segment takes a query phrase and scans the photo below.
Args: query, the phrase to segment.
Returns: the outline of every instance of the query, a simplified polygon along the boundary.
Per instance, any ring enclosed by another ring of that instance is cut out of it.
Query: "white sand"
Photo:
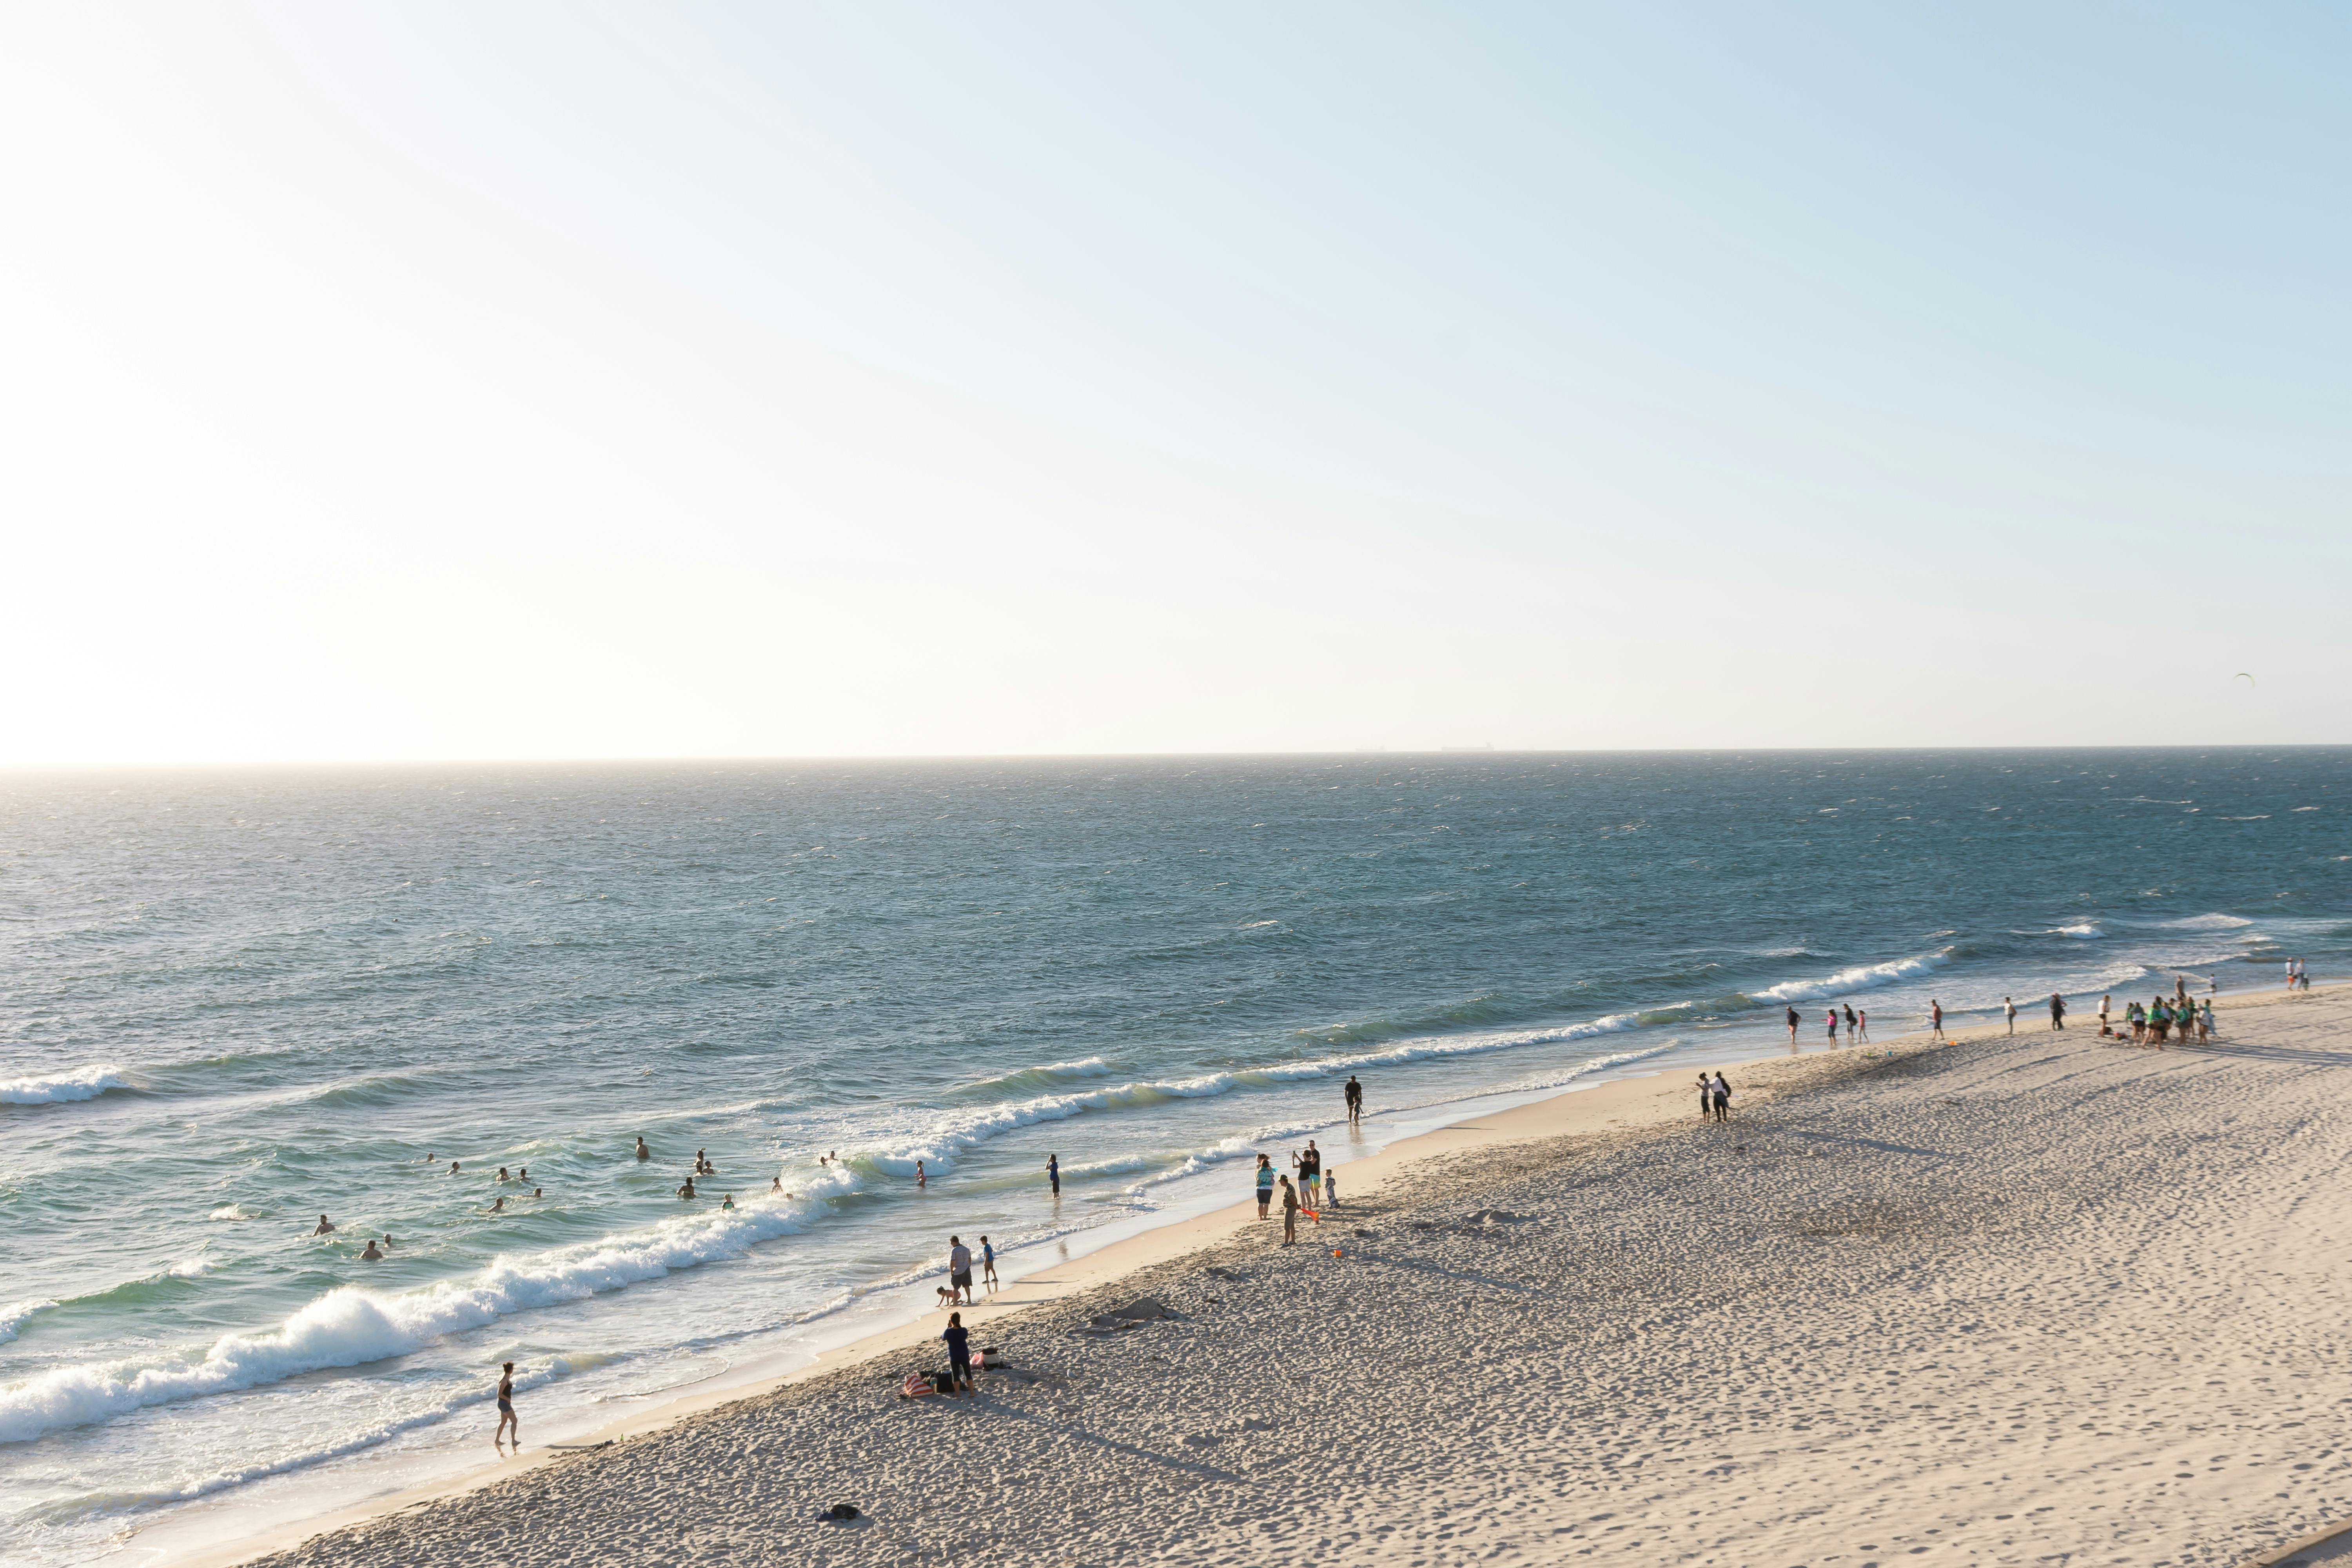
[[[1004,1346],[1016,1368],[971,1400],[897,1401],[898,1375],[938,1356],[906,1347],[307,1544],[271,1563],[1454,1563],[1493,1559],[1784,1567],[1918,1563],[2238,1564],[2352,1517],[2352,1405],[2338,1347],[2352,1209],[2341,1197],[2352,1124],[2352,995],[2326,993],[2280,1005],[2227,1006],[2215,1048],[2157,1053],[2032,1030],[1873,1060],[1849,1051],[1734,1070],[1744,1091],[1734,1127],[1702,1127],[1680,1082],[1612,1085],[1420,1143],[1442,1152],[1380,1183],[1299,1248],[1279,1249],[1273,1226],[1076,1296],[978,1313],[980,1342]],[[1104,1336],[1076,1332],[1096,1310],[1153,1294],[1187,1317]],[[869,1516],[847,1527],[815,1521],[837,1499]],[[1538,1142],[1479,1142],[1565,1129]]]

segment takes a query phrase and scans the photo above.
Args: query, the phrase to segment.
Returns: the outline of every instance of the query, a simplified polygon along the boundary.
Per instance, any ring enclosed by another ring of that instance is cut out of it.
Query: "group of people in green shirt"
[[[2153,1044],[2161,1050],[2169,1037],[2187,1044],[2193,1029],[2197,1043],[2203,1044],[2216,1032],[2211,1002],[2209,997],[2200,1006],[2184,994],[2168,998],[2160,994],[2146,1006],[2134,1001],[2126,1005],[2123,1016],[2131,1044]],[[2101,1012],[2102,1032],[2113,1035],[2118,1033],[2108,1026],[2110,999],[2103,998]]]

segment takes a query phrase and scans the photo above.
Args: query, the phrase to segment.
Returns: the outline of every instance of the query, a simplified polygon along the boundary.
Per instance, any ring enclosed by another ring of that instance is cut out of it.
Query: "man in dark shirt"
[[[1357,1078],[1352,1074],[1342,1089],[1349,1121],[1351,1124],[1360,1123],[1362,1107],[1363,1092],[1362,1087]]]

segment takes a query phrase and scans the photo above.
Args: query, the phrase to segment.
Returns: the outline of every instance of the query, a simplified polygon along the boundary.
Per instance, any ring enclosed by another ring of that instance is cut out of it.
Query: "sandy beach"
[[[1496,1560],[1778,1565],[1932,1562],[2247,1564],[2352,1519],[2352,1402],[2338,1376],[2339,1302],[2352,1219],[2336,1192],[2352,1142],[2352,992],[2226,999],[2212,1047],[2159,1052],[2100,1041],[2089,1016],[2057,1036],[2043,1022],[1747,1065],[1729,1126],[1703,1125],[1681,1078],[1622,1081],[1448,1129],[1354,1167],[1344,1206],[1290,1249],[1243,1208],[1145,1236],[1009,1289],[966,1318],[1009,1364],[970,1399],[899,1400],[903,1374],[935,1365],[941,1315],[839,1353],[772,1390],[703,1410],[677,1406],[444,1496],[403,1499],[265,1560],[294,1565],[454,1562],[1448,1563]],[[1174,1314],[1140,1322],[1098,1321],[1142,1299]],[[284,1541],[224,1545],[216,1561],[245,1559]],[[843,1500],[861,1510],[854,1523],[818,1519]]]

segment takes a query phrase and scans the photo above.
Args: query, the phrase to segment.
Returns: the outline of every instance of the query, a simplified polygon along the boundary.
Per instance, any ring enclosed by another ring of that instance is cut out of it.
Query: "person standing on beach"
[[[960,1291],[964,1304],[975,1304],[972,1300],[971,1256],[970,1250],[961,1244],[959,1237],[951,1236],[949,1258],[950,1284],[952,1289]]]
[[[2062,1031],[2064,1027],[2064,1019],[2067,1009],[2065,1002],[2061,994],[2053,993],[2049,1000],[2053,1031]]]
[[[1837,1009],[1833,1005],[1827,1014],[1827,1037],[1830,1047],[1834,1049],[1837,1040],[1839,1020]]]
[[[1868,1042],[1867,1028],[1867,1016],[1866,1009],[1860,1013],[1854,1029],[1854,1037],[1864,1043]]]
[[[950,1393],[976,1391],[971,1369],[968,1331],[961,1324],[960,1312],[951,1312],[948,1325],[940,1337],[947,1345],[950,1366]]]
[[[1268,1154],[1261,1153],[1257,1156],[1255,1192],[1257,1208],[1257,1217],[1263,1219],[1268,1217],[1276,1175]]]
[[[980,1238],[983,1268],[982,1278],[984,1284],[992,1290],[1000,1287],[994,1262],[994,1251],[988,1237],[983,1234]]]
[[[1347,1110],[1349,1122],[1353,1126],[1360,1123],[1363,1095],[1363,1089],[1357,1078],[1351,1074],[1343,1089],[1343,1099]]]
[[[1790,1042],[1792,1047],[1796,1046],[1801,1016],[1798,1011],[1793,1005],[1790,1005],[1786,1012],[1786,1022],[1789,1033]]]
[[[1278,1178],[1281,1190],[1281,1199],[1283,1213],[1284,1246],[1296,1244],[1297,1215],[1299,1206],[1298,1195],[1286,1175]]]
[[[1335,1209],[1340,1205],[1337,1194],[1336,1168],[1327,1168],[1320,1172],[1324,1206]]]
[[[1857,1016],[1852,1005],[1848,1004],[1843,1009],[1846,1034],[1849,1046],[1853,1044],[1857,1037]]]
[[[1059,1196],[1061,1183],[1057,1154],[1049,1154],[1045,1166],[1052,1194],[1055,1199]]]
[[[2004,996],[2004,1010],[2007,1025],[2007,1033],[2013,1037],[2017,1012],[2012,997]]]
[[[1943,1021],[1943,1013],[1939,1000],[1931,998],[1931,1037],[1939,1039],[1944,1038]]]
[[[1714,1075],[1711,1096],[1714,1119],[1719,1122],[1728,1122],[1728,1107],[1731,1096],[1731,1087],[1719,1069]]]
[[[2105,1037],[2112,1033],[2110,1026],[2111,994],[2103,994],[2099,1010],[2100,1034]]]
[[[503,1363],[501,1376],[497,1385],[496,1395],[499,1417],[499,1426],[494,1436],[494,1448],[498,1448],[511,1427],[515,1448],[519,1453],[520,1444],[519,1418],[512,1405],[514,1362]]]

